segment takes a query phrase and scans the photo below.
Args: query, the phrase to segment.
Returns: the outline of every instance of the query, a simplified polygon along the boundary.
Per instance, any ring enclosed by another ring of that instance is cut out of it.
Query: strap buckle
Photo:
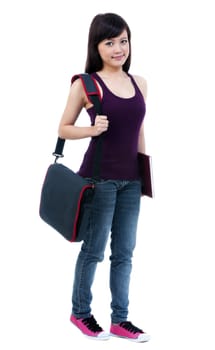
[[[65,156],[63,154],[59,154],[55,152],[52,153],[52,154],[55,158],[54,164],[55,162],[56,164],[59,158],[63,158]]]

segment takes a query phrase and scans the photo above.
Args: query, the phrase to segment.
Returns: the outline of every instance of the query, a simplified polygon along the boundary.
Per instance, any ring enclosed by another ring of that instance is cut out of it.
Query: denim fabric
[[[76,264],[72,298],[72,314],[78,318],[90,317],[91,312],[92,293],[91,289],[95,274],[97,263],[104,259],[104,254],[109,235],[111,233],[110,279],[111,301],[111,322],[118,323],[127,319],[129,300],[129,286],[133,252],[136,242],[136,233],[140,206],[141,190],[140,181],[104,180],[96,183],[94,196],[93,200],[91,217],[88,232],[85,240],[82,244],[80,252]]]

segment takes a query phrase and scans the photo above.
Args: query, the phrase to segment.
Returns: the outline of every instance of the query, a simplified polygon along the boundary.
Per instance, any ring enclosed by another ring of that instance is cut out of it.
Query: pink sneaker
[[[85,336],[98,340],[107,340],[110,338],[110,334],[105,332],[98,324],[93,316],[86,318],[78,319],[73,315],[71,315],[70,320]]]
[[[136,342],[146,342],[150,340],[150,336],[144,332],[140,329],[134,326],[131,322],[127,321],[125,321],[118,324],[112,324],[110,330],[110,335],[123,338]]]

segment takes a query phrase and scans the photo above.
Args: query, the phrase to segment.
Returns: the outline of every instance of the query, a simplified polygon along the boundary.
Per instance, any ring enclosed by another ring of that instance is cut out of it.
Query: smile
[[[119,55],[121,56],[112,56],[112,59],[119,60],[123,59],[124,57],[124,55]]]

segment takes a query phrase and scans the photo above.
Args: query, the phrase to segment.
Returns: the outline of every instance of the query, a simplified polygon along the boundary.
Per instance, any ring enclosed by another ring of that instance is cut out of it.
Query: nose
[[[122,52],[122,48],[120,43],[116,43],[115,46],[115,50],[113,51],[118,52]]]

